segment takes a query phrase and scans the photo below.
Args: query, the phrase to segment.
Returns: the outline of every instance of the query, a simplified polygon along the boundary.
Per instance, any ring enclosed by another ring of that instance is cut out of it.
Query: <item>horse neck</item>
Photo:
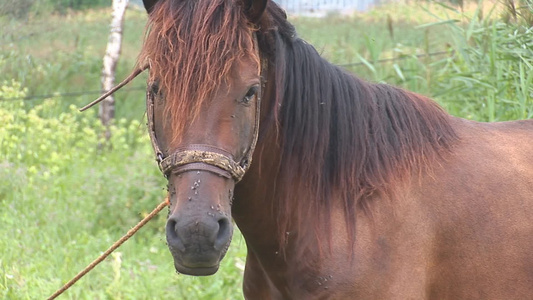
[[[235,220],[245,237],[248,246],[268,256],[289,245],[295,249],[284,249],[286,254],[296,249],[296,257],[301,255],[320,233],[315,231],[330,230],[331,212],[340,210],[350,239],[355,238],[355,210],[359,207],[366,208],[369,195],[379,195],[393,196],[393,188],[400,186],[404,180],[428,165],[432,159],[439,159],[442,153],[448,151],[456,136],[448,115],[434,102],[425,97],[390,86],[365,82],[328,63],[322,59],[313,47],[303,41],[278,38],[276,44],[275,68],[271,68],[262,105],[261,132],[251,169],[236,189],[233,213]],[[284,234],[293,230],[297,232],[298,243],[285,243],[289,240]],[[306,223],[311,217],[315,224],[326,224],[315,228],[307,228]]]
[[[262,102],[260,128],[260,133],[252,164],[246,175],[240,183],[235,187],[235,197],[232,209],[232,214],[237,224],[246,238],[248,244],[269,245],[272,249],[277,248],[271,252],[279,250],[275,235],[264,234],[265,228],[270,228],[274,232],[278,232],[276,228],[277,224],[276,219],[277,213],[273,207],[275,192],[275,188],[280,161],[280,152],[277,129],[275,125],[274,117],[272,114],[273,99],[275,92],[273,85],[267,84],[265,88]],[[269,70],[267,83],[274,75],[273,70]]]
[[[258,273],[267,275],[269,282],[273,283],[280,292],[289,290],[292,282],[291,278],[296,274],[311,274],[308,264],[314,261],[314,257],[306,255],[304,260],[299,264],[290,263],[300,258],[299,247],[294,244],[283,244],[279,235],[280,229],[279,217],[281,213],[276,205],[277,190],[280,155],[279,141],[275,127],[270,127],[263,134],[258,144],[252,165],[243,179],[235,188],[235,197],[232,208],[232,214],[235,221],[245,239],[247,247],[247,263],[246,272]],[[246,280],[250,275],[244,275]]]

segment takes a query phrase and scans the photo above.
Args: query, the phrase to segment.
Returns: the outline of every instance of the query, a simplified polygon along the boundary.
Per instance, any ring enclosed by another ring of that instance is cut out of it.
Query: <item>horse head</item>
[[[140,59],[148,63],[150,70],[149,88],[147,94],[147,110],[150,135],[160,168],[168,180],[168,191],[171,205],[166,227],[167,241],[177,272],[192,275],[210,275],[215,273],[229,246],[232,236],[231,206],[235,184],[240,181],[250,164],[258,135],[260,100],[262,93],[262,65],[254,30],[266,6],[267,0],[236,0],[223,3],[203,1],[194,5],[189,5],[184,1],[152,1],[144,0],[145,7],[150,16],[150,26]],[[232,13],[221,13],[231,9]]]

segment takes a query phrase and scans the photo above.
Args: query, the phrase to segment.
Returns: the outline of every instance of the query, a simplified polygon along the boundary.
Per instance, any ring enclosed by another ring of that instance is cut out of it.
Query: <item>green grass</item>
[[[0,299],[41,299],[48,296],[104,251],[159,203],[164,197],[165,182],[157,169],[144,124],[144,91],[121,91],[117,93],[117,118],[112,129],[112,140],[106,144],[102,139],[103,130],[96,117],[97,108],[82,114],[75,109],[98,95],[55,97],[43,100],[13,100],[22,96],[100,90],[101,58],[105,50],[110,10],[100,9],[61,15],[31,16],[26,20],[11,20],[0,17],[0,96],[11,100],[0,100],[0,249]],[[500,19],[500,7],[493,11],[490,3],[465,9],[465,13],[434,4],[417,7],[392,5],[348,18],[332,15],[324,19],[292,18],[299,33],[335,64],[363,63],[348,69],[370,80],[398,85],[433,97],[455,116],[484,121],[533,118],[533,59],[532,28],[521,20]],[[238,232],[219,271],[214,277],[195,278],[175,274],[171,257],[165,245],[164,224],[166,215],[162,213],[100,265],[65,293],[64,299],[240,299],[245,251],[244,241]],[[116,78],[124,78],[133,67],[141,42],[146,17],[143,11],[128,10],[123,49]],[[448,50],[448,55],[417,59],[415,55]],[[146,85],[141,77],[130,85],[137,87]],[[396,58],[395,62],[378,62],[387,58]],[[394,28],[392,36],[388,24]]]

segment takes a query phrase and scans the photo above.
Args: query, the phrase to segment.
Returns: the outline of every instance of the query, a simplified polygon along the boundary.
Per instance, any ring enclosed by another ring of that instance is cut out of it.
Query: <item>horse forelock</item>
[[[169,120],[173,134],[171,146],[178,144],[186,126],[199,115],[203,106],[211,100],[213,92],[222,82],[229,84],[230,73],[237,63],[245,58],[259,64],[258,50],[254,48],[253,36],[254,26],[249,23],[236,0],[214,0],[177,1],[163,0],[157,3],[149,18],[144,43],[138,59],[140,65],[148,61],[150,68],[150,81],[157,81],[165,99],[165,118]]]

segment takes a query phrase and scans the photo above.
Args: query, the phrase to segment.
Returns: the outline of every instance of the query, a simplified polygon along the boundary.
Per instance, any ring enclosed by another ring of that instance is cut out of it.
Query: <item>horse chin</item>
[[[218,270],[221,262],[225,256],[229,247],[231,239],[220,252],[215,250],[206,256],[202,256],[188,255],[184,253],[180,253],[174,249],[170,249],[174,260],[174,265],[176,272],[186,275],[197,276],[207,276],[215,274]]]
[[[175,261],[174,265],[177,272],[181,274],[195,276],[207,276],[215,274],[218,270],[219,268],[219,264],[213,265],[215,266],[205,267],[188,267],[181,264]]]

